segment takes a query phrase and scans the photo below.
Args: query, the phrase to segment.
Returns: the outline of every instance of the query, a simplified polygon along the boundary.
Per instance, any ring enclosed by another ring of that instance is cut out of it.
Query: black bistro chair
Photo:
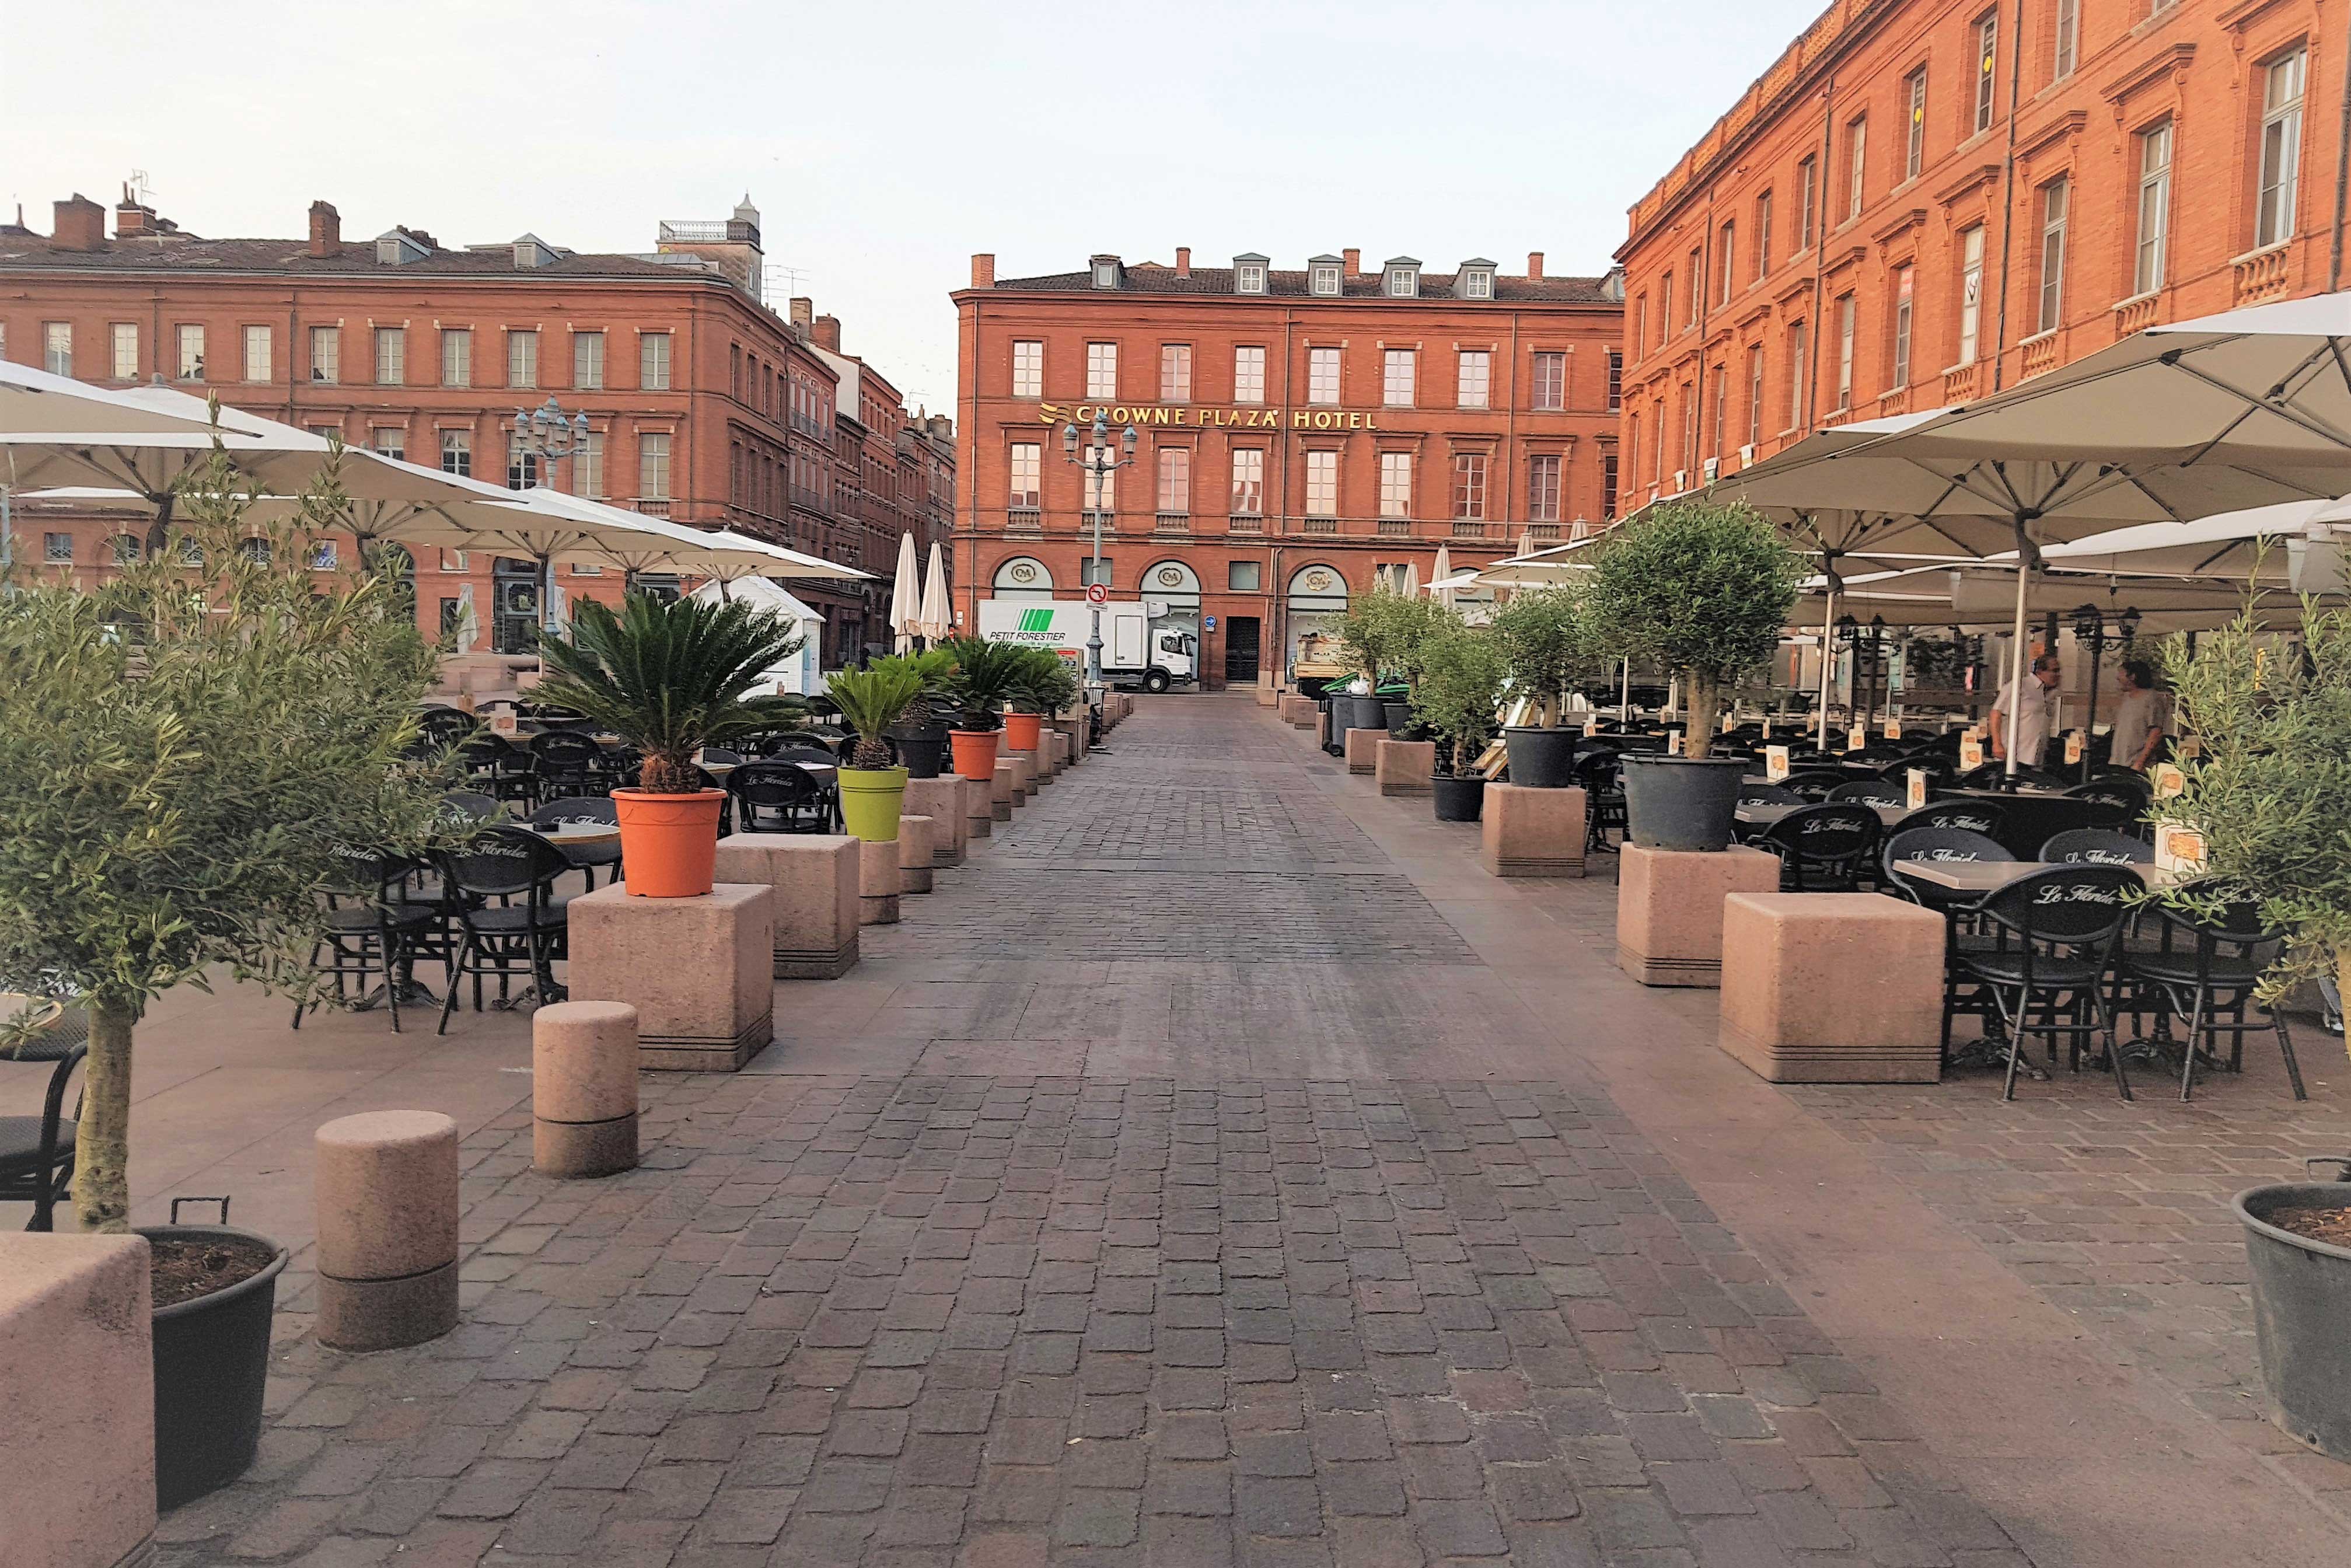
[[[2143,883],[2129,868],[2085,864],[2054,866],[2022,876],[1987,895],[1976,907],[1994,941],[1988,946],[1961,950],[1955,963],[1959,985],[1977,988],[2007,1034],[2009,1046],[2002,1099],[2011,1099],[2027,1034],[2043,1035],[2053,1068],[2059,1037],[2068,1039],[2070,1063],[2078,1070],[2083,1040],[2100,1037],[2121,1098],[2133,1098],[2115,1033],[2115,1008],[2108,983],[2121,932],[2131,913],[2131,900]]]
[[[29,1036],[15,1046],[0,1044],[0,1061],[47,1065],[51,1068],[40,1115],[0,1117],[0,1202],[29,1202],[34,1211],[25,1229],[38,1232],[52,1231],[55,1207],[68,1200],[75,1162],[79,1106],[68,1117],[64,1099],[75,1074],[87,1055],[87,1013],[78,1005],[36,1001],[36,1024]],[[2,1027],[23,1016],[14,1008],[0,1021]],[[41,1022],[39,1013],[53,1014]]]
[[[528,747],[535,760],[539,802],[601,794],[609,789],[602,749],[587,733],[551,729],[532,737]]]
[[[475,790],[452,790],[444,793],[440,801],[444,811],[456,817],[475,821],[487,821],[498,813],[501,804],[489,794]]]
[[[1996,839],[2006,824],[2006,808],[1999,803],[1977,800],[1933,801],[1903,816],[1886,829],[1889,838],[1921,829],[1956,830]]]
[[[436,753],[464,740],[475,731],[478,722],[473,716],[455,708],[436,706],[425,709],[418,717],[419,738]]]
[[[1885,840],[1880,858],[1886,885],[1921,906],[1949,912],[1982,895],[1904,874],[1906,865],[1917,862],[2003,862],[2010,859],[2009,852],[1996,841],[1984,834],[1961,829],[1922,827],[1890,832]]]
[[[1758,834],[1755,844],[1776,853],[1782,861],[1781,890],[1784,892],[1853,892],[1872,872],[1884,828],[1875,810],[1865,806],[1843,802],[1811,805],[1791,813]]]
[[[1904,786],[1880,779],[1842,784],[1829,793],[1827,800],[1830,803],[1858,803],[1870,805],[1901,807],[1907,803],[1907,790]]]
[[[1766,783],[1741,783],[1736,803],[1738,807],[1799,806],[1810,803],[1802,796],[1782,786]]]
[[[500,801],[513,801],[528,807],[537,802],[536,760],[531,752],[486,729],[471,736],[463,746],[470,787]]]
[[[340,855],[340,874],[324,894],[323,921],[308,963],[315,973],[334,977],[337,1000],[350,1000],[352,981],[361,988],[360,1004],[371,1006],[372,997],[364,990],[370,980],[379,977],[394,1034],[401,1032],[399,1008],[402,978],[421,951],[428,950],[438,913],[433,906],[407,899],[405,889],[421,868],[410,858],[353,850]],[[298,1030],[305,1013],[319,1005],[297,1003],[290,1026]]]
[[[1782,787],[1791,790],[1805,800],[1816,803],[1825,802],[1833,791],[1848,782],[1847,776],[1840,770],[1833,768],[1792,770],[1782,782]]]
[[[2284,945],[2284,932],[2262,927],[2257,907],[2247,901],[2231,904],[2217,919],[2204,920],[2160,904],[2147,906],[2139,921],[2143,938],[2150,923],[2156,927],[2153,946],[2135,945],[2123,958],[2135,999],[2132,1008],[2152,1004],[2156,1016],[2154,1040],[2169,1044],[2173,1018],[2186,1020],[2179,1098],[2189,1101],[2199,1057],[2218,1068],[2220,1037],[2230,1037],[2229,1071],[2241,1071],[2244,1034],[2270,1029],[2276,1036],[2295,1100],[2307,1099],[2283,1011],[2266,1009],[2267,1018],[2249,1018],[2258,983]]]
[[[609,795],[552,800],[530,812],[526,824],[535,831],[553,830],[571,821],[610,826],[617,823],[617,807]],[[596,844],[557,844],[558,851],[584,875],[587,890],[594,890],[598,868],[609,869],[608,883],[621,877],[622,853],[618,841]]]
[[[2154,858],[2153,846],[2143,839],[2105,829],[2087,828],[2064,831],[2052,836],[2041,845],[2036,858],[2046,863],[2128,865],[2152,865]]]
[[[1587,852],[1612,852],[1628,829],[1628,815],[1623,785],[1621,754],[1611,747],[1582,752],[1572,764],[1572,778],[1587,794]],[[1619,841],[1610,840],[1612,831],[1621,836]]]
[[[535,832],[515,827],[491,826],[465,847],[441,855],[442,882],[457,904],[458,939],[438,1030],[442,1033],[457,1004],[461,980],[471,975],[475,1011],[481,1010],[484,977],[496,976],[501,1007],[510,1005],[508,984],[517,975],[529,980],[540,1000],[560,999],[550,965],[566,952],[568,902],[554,892],[554,883],[573,867],[558,847]]]
[[[750,762],[735,768],[726,780],[738,831],[825,834],[831,827],[834,811],[831,792],[816,778],[791,760]]]

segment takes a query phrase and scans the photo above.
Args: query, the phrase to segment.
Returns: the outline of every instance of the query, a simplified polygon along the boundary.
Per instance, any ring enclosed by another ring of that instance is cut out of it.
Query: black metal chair
[[[475,731],[478,722],[473,716],[457,709],[445,707],[426,708],[418,717],[419,738],[436,752],[464,740]]]
[[[1831,803],[1855,803],[1900,807],[1907,802],[1907,790],[1902,787],[1883,779],[1871,779],[1843,784],[1830,791],[1826,800]]]
[[[40,1063],[52,1065],[40,1115],[0,1117],[0,1202],[31,1203],[34,1211],[25,1229],[37,1232],[52,1231],[55,1207],[68,1200],[74,1168],[79,1105],[71,1117],[65,1115],[65,1096],[88,1051],[87,1014],[79,1006],[62,1005],[55,1016],[16,1047],[0,1046],[0,1062]]]
[[[585,822],[606,826],[617,824],[617,807],[609,796],[567,798],[549,801],[532,811],[527,819],[528,827],[541,831],[572,822]],[[595,844],[556,844],[558,851],[584,875],[587,890],[594,890],[598,867],[609,868],[608,884],[621,876],[622,851],[617,841]]]
[[[1993,789],[2004,787],[2009,777],[2004,762],[1988,760],[1980,766],[1959,774],[1951,787],[1970,789]],[[2018,783],[2050,789],[2064,789],[2065,780],[2029,766],[2020,766],[2015,777]]]
[[[1792,812],[1763,831],[1754,842],[1780,856],[1782,892],[1856,892],[1863,877],[1870,875],[1884,828],[1875,810],[1865,806],[1843,802],[1812,805]]]
[[[1816,803],[1825,802],[1834,790],[1844,786],[1848,781],[1846,775],[1840,770],[1830,768],[1793,770],[1782,782],[1782,786],[1806,800]]]
[[[2135,818],[2147,810],[2152,800],[2151,786],[2134,774],[2119,776],[2106,775],[2070,788],[2064,791],[2069,797],[2108,803],[2125,809]]]
[[[588,735],[567,730],[549,730],[533,737],[528,747],[536,764],[538,801],[601,794],[608,789],[602,748]]]
[[[1804,797],[1779,785],[1742,783],[1737,800],[1738,807],[1790,805],[1796,806],[1807,804]]]
[[[2115,1010],[2107,982],[2132,898],[2142,884],[2137,873],[2125,867],[2085,865],[2057,865],[2019,878],[1986,896],[1975,908],[1998,939],[1994,946],[1959,952],[1955,965],[1959,984],[1979,987],[2009,1038],[2002,1099],[2011,1099],[2027,1034],[2044,1035],[2053,1068],[2060,1035],[2070,1040],[2069,1063],[2077,1070],[2083,1039],[2101,1036],[2119,1094],[2125,1101],[2133,1098],[2115,1032]]]
[[[1919,827],[1889,832],[1884,841],[1880,859],[1886,884],[1917,904],[1943,911],[1974,902],[1980,894],[1950,888],[1904,874],[1903,866],[1915,862],[2001,862],[2011,858],[2005,847],[1985,834],[1962,829]]]
[[[472,790],[451,790],[442,795],[442,804],[446,811],[471,821],[486,821],[496,816],[500,809],[500,802],[486,793]]]
[[[742,754],[730,748],[716,747],[704,747],[700,752],[698,760],[705,765],[734,766],[747,760]]]
[[[1956,830],[1996,839],[2005,825],[2006,809],[1995,802],[1970,800],[1933,801],[1903,816],[1886,829],[1888,837],[1922,829]]]
[[[538,833],[514,827],[492,826],[465,847],[440,855],[443,883],[458,900],[459,938],[437,1032],[443,1032],[457,1003],[461,980],[471,976],[475,1010],[481,1010],[484,977],[497,977],[500,1007],[513,1005],[508,982],[517,976],[528,976],[540,1000],[560,999],[550,966],[565,954],[569,902],[556,895],[553,885],[572,865],[558,848]]]
[[[436,916],[433,907],[406,901],[402,894],[409,878],[420,868],[405,857],[350,851],[340,857],[344,871],[336,886],[324,891],[323,925],[309,954],[308,966],[315,972],[334,977],[337,999],[350,1000],[350,983],[380,977],[393,1033],[400,1032],[400,977]],[[290,1026],[298,1030],[305,1013],[319,1005],[297,1003]],[[373,997],[362,993],[360,1007],[372,1006]]]
[[[537,801],[536,761],[531,753],[493,732],[480,731],[467,739],[463,747],[470,785],[497,800],[517,802],[527,808]]]
[[[2064,831],[2050,837],[2040,848],[2036,858],[2049,863],[2143,865],[2154,863],[2153,848],[2148,842],[2131,835],[2105,829],[2088,828]]]
[[[751,832],[823,833],[831,829],[835,804],[827,787],[792,760],[750,762],[736,768],[726,780],[738,831]]]
[[[1613,852],[1620,841],[1609,839],[1612,831],[1621,835],[1629,831],[1626,803],[1623,787],[1621,754],[1611,747],[1581,752],[1572,764],[1571,773],[1577,786],[1586,790],[1587,852]]]
[[[2158,945],[2134,946],[2124,955],[2125,976],[2137,996],[2132,1009],[2151,1001],[2156,1015],[2155,1041],[2171,1044],[2171,1019],[2186,1019],[2179,1098],[2189,1101],[2199,1056],[2218,1066],[2220,1036],[2230,1036],[2229,1071],[2241,1071],[2244,1034],[2268,1029],[2276,1035],[2295,1100],[2308,1099],[2283,1009],[2267,1009],[2267,1021],[2247,1018],[2260,980],[2284,945],[2284,932],[2262,927],[2257,906],[2247,901],[2231,904],[2218,919],[2205,921],[2161,904],[2146,907],[2139,924],[2156,924]]]
[[[1915,769],[1925,773],[1930,790],[1949,788],[1959,776],[1959,770],[1955,760],[1932,753],[1920,753],[1886,765],[1878,773],[1878,779],[1907,785],[1908,773]]]

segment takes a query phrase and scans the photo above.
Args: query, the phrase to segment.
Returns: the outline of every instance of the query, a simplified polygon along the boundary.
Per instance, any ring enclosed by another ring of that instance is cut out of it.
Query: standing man
[[[1994,758],[2006,761],[2011,714],[2014,714],[2017,725],[2017,749],[2020,768],[2041,768],[2050,729],[2049,692],[2058,685],[2062,672],[2059,655],[2050,652],[2035,657],[2027,675],[2003,688],[1990,717],[1990,739]]]
[[[2144,659],[2127,659],[2120,664],[2121,694],[2111,729],[2110,761],[2143,773],[2150,767],[2166,738],[2170,720],[2168,695],[2155,689],[2152,665]]]

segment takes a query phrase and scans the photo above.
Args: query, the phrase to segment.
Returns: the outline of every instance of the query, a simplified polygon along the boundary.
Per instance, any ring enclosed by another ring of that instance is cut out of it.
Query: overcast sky
[[[489,5],[453,1],[8,0],[0,42],[0,193],[46,232],[51,202],[77,189],[110,205],[132,170],[144,171],[161,213],[204,236],[298,236],[311,199],[333,201],[350,236],[409,224],[452,246],[507,239],[527,230],[574,249],[649,251],[661,218],[723,218],[747,189],[762,212],[768,258],[843,323],[844,349],[869,358],[916,403],[946,407],[956,392],[952,289],[967,282],[970,252],[996,252],[999,277],[1076,269],[1095,250],[1168,262],[1181,243],[1204,265],[1255,249],[1287,266],[1353,245],[1372,260],[1409,253],[1437,268],[1483,254],[1514,273],[1539,248],[1552,273],[1599,273],[1624,235],[1625,210],[1821,8],[1824,0],[1554,0],[1549,4],[1311,4],[1282,0],[1152,5],[643,3]]]

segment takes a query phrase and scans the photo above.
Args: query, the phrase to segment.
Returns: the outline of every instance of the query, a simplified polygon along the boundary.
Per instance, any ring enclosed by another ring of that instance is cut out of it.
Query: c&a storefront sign
[[[1058,404],[1048,402],[1040,404],[1040,422],[1050,425],[1068,421],[1088,425],[1100,414],[1113,426],[1278,429],[1283,425],[1282,411],[1263,406],[1243,406]],[[1377,430],[1374,412],[1312,408],[1290,410],[1287,423],[1292,430]]]

